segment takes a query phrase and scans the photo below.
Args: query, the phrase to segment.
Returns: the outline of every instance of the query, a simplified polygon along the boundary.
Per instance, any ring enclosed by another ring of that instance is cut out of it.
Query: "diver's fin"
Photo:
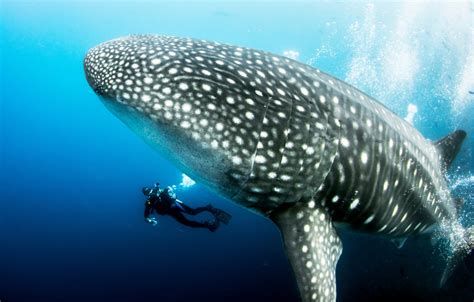
[[[205,227],[206,227],[210,230],[208,231],[214,232],[219,228],[220,224],[219,220],[216,219],[212,221],[208,221],[204,222]]]
[[[212,212],[215,217],[218,221],[223,223],[227,225],[232,217],[230,214],[222,210],[214,208],[213,212]]]
[[[301,297],[303,302],[316,301],[336,301],[336,264],[342,252],[342,244],[334,228],[330,217],[326,211],[321,207],[315,206],[314,200],[308,203],[299,202],[273,212],[270,217],[277,225],[281,232],[286,249],[287,254],[293,269],[298,285]]]
[[[474,225],[464,230],[464,240],[465,240],[464,244],[456,244],[452,253],[447,259],[447,263],[440,282],[440,289],[452,275],[456,267],[462,260],[466,256],[474,249]]]
[[[399,249],[403,248],[404,245],[407,239],[407,237],[403,238],[401,238],[391,239],[391,242]]]
[[[466,132],[462,130],[457,130],[443,138],[435,142],[434,144],[441,156],[442,161],[444,164],[444,169],[448,169],[458,153],[462,144],[462,143],[466,136]]]

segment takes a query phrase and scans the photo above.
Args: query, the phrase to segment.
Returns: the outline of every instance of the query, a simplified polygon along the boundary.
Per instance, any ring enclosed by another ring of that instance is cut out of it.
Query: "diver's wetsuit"
[[[202,207],[192,208],[178,201],[165,192],[161,192],[160,194],[151,194],[145,203],[145,207],[144,216],[146,220],[148,218],[154,209],[158,214],[163,215],[170,215],[175,219],[182,224],[190,227],[199,228],[209,228],[209,223],[205,222],[200,222],[187,219],[183,214],[196,215],[202,212],[206,211],[211,212],[209,207]]]

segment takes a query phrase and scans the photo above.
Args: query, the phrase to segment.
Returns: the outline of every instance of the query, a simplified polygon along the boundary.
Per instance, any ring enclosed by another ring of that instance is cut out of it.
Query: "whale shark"
[[[457,154],[467,134],[460,129],[435,142],[427,140],[411,125],[379,102],[356,88],[320,70],[285,57],[263,51],[197,39],[155,35],[132,35],[112,40],[89,49],[83,61],[87,81],[106,107],[147,143],[184,173],[218,194],[274,222],[279,229],[297,282],[302,301],[336,301],[336,266],[342,251],[342,243],[337,233],[347,230],[369,233],[397,240],[443,228],[453,248],[443,279],[448,278],[453,266],[474,247],[474,228],[463,228],[458,221],[460,202],[450,194],[445,174]]]

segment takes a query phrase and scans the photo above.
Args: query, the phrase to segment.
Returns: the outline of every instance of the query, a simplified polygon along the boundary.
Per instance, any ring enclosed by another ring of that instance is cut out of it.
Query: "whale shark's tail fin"
[[[442,287],[451,276],[453,273],[457,265],[462,261],[464,257],[471,253],[474,248],[474,226],[470,227],[462,230],[462,240],[452,239],[451,241],[453,246],[451,255],[449,255],[447,259],[447,263],[440,282],[440,287]]]
[[[465,256],[469,254],[474,247],[474,226],[465,229],[457,222],[447,226],[440,226],[445,228],[445,233],[449,238],[452,253],[447,257],[447,263],[440,282],[440,287],[442,287],[451,276],[455,269]],[[451,165],[460,150],[462,144],[467,135],[465,131],[461,130],[456,130],[445,137],[435,142],[434,145],[439,152],[443,167],[445,172]],[[456,198],[454,201],[454,205],[458,214],[460,213],[463,202],[463,198]]]
[[[286,249],[287,254],[291,263],[300,291],[301,297],[303,302],[314,301],[336,301],[336,265],[342,250],[342,244],[334,228],[330,217],[325,210],[316,206],[313,200],[308,203],[304,203],[300,202],[278,210],[272,213],[270,217],[277,225],[280,229]]]

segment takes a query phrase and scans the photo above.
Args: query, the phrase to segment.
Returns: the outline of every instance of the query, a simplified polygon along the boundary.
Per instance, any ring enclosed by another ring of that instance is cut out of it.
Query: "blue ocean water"
[[[466,226],[474,223],[473,171],[474,99],[473,3],[460,1],[455,3],[363,2],[339,3],[312,1],[293,2],[289,1],[158,1],[154,2],[114,1],[1,1],[0,6],[0,91],[1,95],[0,170],[0,301],[298,301],[298,291],[276,227],[270,222],[217,196],[198,184],[180,192],[179,198],[194,206],[211,203],[233,214],[232,222],[215,233],[183,227],[168,217],[161,218],[156,228],[143,222],[143,198],[140,187],[159,181],[163,184],[179,184],[182,173],[153,151],[103,107],[85,80],[82,61],[88,49],[104,41],[129,34],[151,33],[202,38],[290,55],[345,80],[378,99],[402,117],[407,116],[428,139],[437,139],[458,128],[466,130],[469,135],[449,175],[455,194],[464,197],[466,205],[461,219]],[[461,265],[444,289],[437,286],[444,267],[441,250],[431,247],[429,238],[413,238],[400,251],[386,240],[365,235],[343,233],[344,251],[338,265],[338,301],[373,301],[396,299],[410,301],[471,301],[474,296],[473,255]]]

